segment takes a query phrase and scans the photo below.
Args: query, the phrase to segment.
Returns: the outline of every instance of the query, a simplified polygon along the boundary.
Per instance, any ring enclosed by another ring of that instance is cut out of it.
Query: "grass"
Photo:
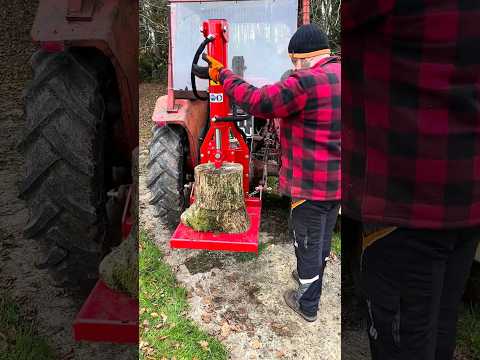
[[[140,271],[140,359],[158,359],[195,360],[214,360],[227,359],[228,355],[225,347],[215,338],[210,336],[201,330],[190,320],[185,317],[188,309],[187,291],[176,283],[174,276],[169,266],[162,261],[163,255],[145,232],[141,230],[140,235],[139,271]]]
[[[341,256],[341,233],[339,232],[335,232],[333,233],[332,242],[332,251],[336,256],[340,258]]]
[[[26,319],[22,314],[20,307],[6,294],[0,294],[0,360],[53,360],[55,357],[53,351],[44,339],[38,336],[35,330],[35,322]]]
[[[480,360],[480,304],[475,305],[465,305],[460,314],[458,326],[457,344],[461,353],[466,355],[469,359],[476,360]]]

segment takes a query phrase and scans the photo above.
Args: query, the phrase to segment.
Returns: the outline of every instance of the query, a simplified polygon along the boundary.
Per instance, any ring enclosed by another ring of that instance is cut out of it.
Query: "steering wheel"
[[[215,39],[215,35],[209,35],[200,45],[197,50],[194,56],[192,63],[191,74],[191,78],[192,90],[194,94],[195,97],[200,100],[205,101],[209,100],[209,96],[205,97],[200,95],[197,90],[196,83],[196,77],[193,71],[194,64],[195,65],[197,65],[201,55],[205,49],[207,45]]]

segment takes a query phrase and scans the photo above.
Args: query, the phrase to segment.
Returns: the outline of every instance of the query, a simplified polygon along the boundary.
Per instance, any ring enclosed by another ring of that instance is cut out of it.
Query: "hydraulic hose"
[[[209,35],[200,45],[195,54],[193,59],[191,72],[191,76],[192,90],[194,94],[194,96],[200,100],[205,101],[209,100],[209,98],[207,97],[202,96],[198,93],[196,85],[196,78],[194,74],[193,69],[194,65],[197,65],[201,55],[205,49],[207,45],[215,39],[215,35]]]

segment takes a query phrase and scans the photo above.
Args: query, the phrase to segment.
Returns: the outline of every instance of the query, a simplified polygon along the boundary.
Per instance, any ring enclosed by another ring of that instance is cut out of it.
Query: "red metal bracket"
[[[67,20],[72,21],[91,21],[92,19],[95,6],[95,0],[68,0],[67,12],[66,16]]]
[[[132,201],[133,191],[133,190],[132,186],[129,186],[127,197],[122,216],[122,236],[124,239],[128,237],[133,226],[133,220],[131,215],[130,206]]]

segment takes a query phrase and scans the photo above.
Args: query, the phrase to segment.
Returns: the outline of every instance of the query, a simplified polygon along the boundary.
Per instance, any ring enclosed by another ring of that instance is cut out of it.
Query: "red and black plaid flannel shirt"
[[[309,69],[298,71],[282,82],[260,88],[252,86],[229,70],[222,70],[220,78],[226,93],[233,99],[235,103],[251,115],[264,118],[282,118],[280,136],[282,156],[282,166],[280,172],[279,187],[282,194],[295,198],[311,200],[337,200],[341,199],[340,142],[341,131],[340,120],[340,64],[336,57],[326,57]]]
[[[480,224],[480,1],[379,1],[345,0],[342,4],[342,63],[343,67],[342,102],[342,158],[343,186],[342,212],[359,220],[407,227],[436,229],[475,226]]]

